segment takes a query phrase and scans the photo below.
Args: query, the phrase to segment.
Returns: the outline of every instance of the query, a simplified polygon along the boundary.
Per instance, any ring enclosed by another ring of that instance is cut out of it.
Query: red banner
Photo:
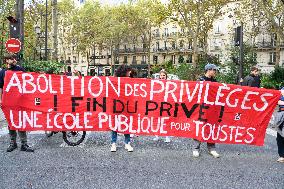
[[[39,130],[60,131],[71,130],[104,131],[113,130],[124,133],[131,133],[141,135],[149,135],[172,136],[193,138],[203,141],[218,143],[249,144],[254,145],[263,145],[267,126],[281,93],[278,91],[207,82],[197,82],[162,80],[139,79],[110,77],[83,77],[15,72],[6,71],[3,99],[3,110],[8,121],[10,128],[14,130],[23,130],[30,131]]]

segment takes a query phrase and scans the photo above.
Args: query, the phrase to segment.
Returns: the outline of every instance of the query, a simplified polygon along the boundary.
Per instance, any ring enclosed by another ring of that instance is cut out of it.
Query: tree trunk
[[[52,15],[53,31],[53,52],[52,56],[53,60],[58,61],[58,40],[57,36],[58,28],[58,23],[57,6],[57,0],[53,0],[52,4],[53,6],[52,11]]]
[[[111,76],[114,76],[114,69],[115,71],[114,62],[114,58],[113,47],[113,43],[112,39],[110,45],[110,49],[111,63],[110,61],[111,67]]]
[[[276,44],[276,59],[275,66],[279,66],[280,64],[280,50],[281,52],[280,45],[280,41],[281,41],[279,37],[277,35]]]
[[[201,10],[200,12],[200,7],[198,4],[198,7],[197,12],[198,10],[197,17],[197,21],[195,33],[193,39],[193,58],[192,56],[193,67],[195,68],[197,67],[198,59],[198,55],[199,51],[198,46],[198,40],[200,28],[200,16],[201,16],[200,14]]]
[[[150,76],[151,64],[150,57],[151,59],[151,42],[152,38],[151,34],[152,36],[151,28],[150,26],[149,33],[148,48],[148,78],[152,77]]]

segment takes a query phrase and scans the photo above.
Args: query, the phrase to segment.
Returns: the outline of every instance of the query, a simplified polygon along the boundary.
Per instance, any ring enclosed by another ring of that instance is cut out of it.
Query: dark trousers
[[[277,134],[277,138],[276,138],[278,149],[278,153],[280,157],[284,157],[284,139],[278,132]]]
[[[10,143],[16,143],[17,135],[17,131],[13,130],[9,130],[10,139]],[[27,142],[27,136],[25,131],[18,131],[19,136],[22,144],[26,144]]]
[[[116,143],[117,141],[117,132],[115,131],[111,131],[111,141],[112,143]],[[128,144],[130,141],[130,134],[124,134],[125,138],[125,144]]]

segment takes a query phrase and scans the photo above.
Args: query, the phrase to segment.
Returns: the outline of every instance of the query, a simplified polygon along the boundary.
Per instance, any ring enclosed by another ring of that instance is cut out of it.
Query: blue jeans
[[[115,131],[111,131],[111,141],[112,143],[116,143],[117,141],[117,132]],[[124,134],[125,138],[125,144],[128,144],[130,141],[130,134]]]

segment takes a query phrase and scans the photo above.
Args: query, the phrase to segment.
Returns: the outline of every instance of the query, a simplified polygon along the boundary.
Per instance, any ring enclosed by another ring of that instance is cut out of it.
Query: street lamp
[[[40,38],[44,38],[42,36],[42,34],[40,26],[36,25],[34,29],[35,29],[35,33],[39,36],[38,37],[40,48],[40,60],[42,60],[42,56],[41,51],[42,50],[41,47],[42,49],[41,45]]]

